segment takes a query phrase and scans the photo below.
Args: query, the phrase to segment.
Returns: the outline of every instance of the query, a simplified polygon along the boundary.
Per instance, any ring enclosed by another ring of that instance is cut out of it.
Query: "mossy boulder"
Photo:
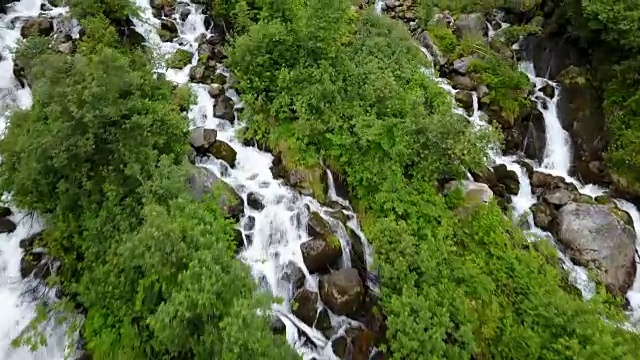
[[[182,69],[189,65],[193,56],[193,54],[186,50],[182,49],[178,49],[177,51],[170,56],[166,63],[169,68]]]
[[[236,162],[237,152],[229,144],[225,142],[220,140],[216,140],[210,145],[208,149],[209,153],[218,159],[222,160],[229,164],[232,167],[234,167]]]

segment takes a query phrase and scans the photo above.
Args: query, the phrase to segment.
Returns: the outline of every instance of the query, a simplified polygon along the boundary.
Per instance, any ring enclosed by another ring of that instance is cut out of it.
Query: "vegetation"
[[[345,178],[367,235],[376,250],[376,263],[381,275],[381,302],[388,324],[386,351],[395,359],[609,358],[627,359],[639,357],[640,338],[603,320],[603,316],[614,322],[622,318],[615,306],[620,305],[602,293],[587,303],[567,287],[553,252],[542,243],[531,243],[493,204],[456,212],[462,201],[459,197],[442,198],[437,185],[440,180],[463,175],[465,170],[484,164],[485,150],[491,134],[475,131],[464,119],[451,115],[449,97],[421,72],[425,60],[400,25],[369,12],[355,13],[347,0],[320,5],[316,1],[291,0],[279,2],[280,11],[258,6],[260,21],[233,42],[227,64],[237,77],[245,105],[249,129],[245,135],[271,146],[285,141],[297,158],[314,162],[314,153]],[[484,71],[498,82],[507,81],[489,57],[483,59]]]
[[[192,171],[184,163],[188,132],[184,109],[189,100],[184,90],[154,76],[149,54],[121,47],[116,31],[102,14],[107,3],[110,9],[125,9],[132,5],[127,1],[110,2],[77,3],[73,11],[79,15],[86,33],[73,56],[54,53],[45,47],[42,39],[32,38],[21,46],[17,55],[26,65],[33,92],[33,107],[12,114],[5,136],[0,142],[2,158],[0,188],[11,193],[15,205],[43,215],[47,226],[40,244],[63,265],[50,282],[61,285],[67,299],[86,314],[81,333],[94,359],[238,359],[250,357],[260,359],[295,359],[297,355],[284,339],[273,335],[268,325],[269,319],[257,314],[271,300],[258,293],[248,270],[234,255],[233,226],[218,207],[215,196],[196,203],[186,186],[187,174]],[[14,344],[31,344],[39,339],[26,332]]]

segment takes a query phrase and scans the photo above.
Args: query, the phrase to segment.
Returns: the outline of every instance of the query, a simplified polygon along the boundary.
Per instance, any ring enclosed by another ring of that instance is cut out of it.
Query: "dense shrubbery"
[[[16,54],[26,64],[33,91],[33,107],[12,114],[4,139],[0,140],[2,190],[11,192],[14,203],[22,208],[37,212],[46,221],[46,230],[39,244],[63,264],[53,281],[59,283],[67,297],[87,313],[81,332],[94,359],[242,359],[294,359],[296,355],[282,338],[271,335],[267,318],[257,315],[257,310],[268,305],[268,299],[256,295],[254,282],[246,266],[234,258],[233,225],[225,218],[214,199],[195,202],[185,185],[189,169],[185,163],[188,122],[182,112],[187,101],[183,90],[153,75],[148,54],[120,47],[116,32],[99,12],[111,13],[99,3],[75,3],[74,13],[81,17],[86,34],[73,55],[56,54],[46,50],[42,39],[30,38]],[[128,1],[109,1],[118,10],[131,8]],[[22,340],[29,342],[29,333]]]
[[[438,193],[437,180],[463,175],[465,169],[483,164],[489,134],[475,132],[464,119],[451,115],[449,97],[420,71],[425,61],[401,26],[369,12],[358,14],[350,9],[348,0],[319,6],[316,1],[293,0],[281,2],[281,13],[262,8],[260,20],[230,48],[228,63],[237,78],[247,107],[248,135],[272,146],[286,141],[300,159],[317,160],[316,155],[345,178],[367,235],[375,247],[382,288],[381,303],[387,317],[387,349],[397,359],[609,358],[618,359],[640,357],[640,339],[602,320],[603,315],[616,322],[620,314],[603,303],[604,293],[587,303],[566,288],[566,280],[557,265],[557,257],[544,243],[532,244],[494,205],[457,211],[461,201],[454,197],[444,198]]]

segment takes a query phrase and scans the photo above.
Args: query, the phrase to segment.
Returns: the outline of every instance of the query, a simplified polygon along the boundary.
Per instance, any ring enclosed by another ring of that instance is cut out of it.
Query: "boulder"
[[[291,284],[291,289],[292,293],[296,293],[299,290],[304,287],[305,282],[306,278],[304,273],[302,269],[298,265],[293,262],[288,262],[284,269],[281,276],[281,280]]]
[[[38,17],[36,18],[30,18],[23,26],[20,30],[20,33],[23,38],[28,38],[32,36],[41,36],[45,37],[50,35],[54,31],[54,27],[53,22],[45,17]]]
[[[216,99],[214,109],[214,116],[232,123],[235,121],[234,104],[232,99],[226,95],[223,95]]]
[[[8,207],[2,206],[0,206],[0,218],[11,216],[13,214],[12,210]]]
[[[216,98],[224,94],[225,93],[224,86],[216,83],[210,85],[208,93],[212,98]]]
[[[476,58],[472,56],[467,56],[462,58],[458,59],[453,62],[453,69],[457,72],[462,75],[466,75],[471,62]]]
[[[556,91],[554,86],[552,84],[548,83],[547,83],[539,89],[538,90],[548,98],[552,100],[555,96]]]
[[[574,172],[586,183],[600,183],[608,179],[604,166],[597,166],[603,163],[603,154],[606,149],[606,138],[602,135],[606,133],[604,112],[601,106],[602,100],[600,95],[594,86],[587,70],[571,66],[558,75],[558,79],[562,87],[562,93],[558,101],[558,114],[563,128],[568,131],[572,139]]]
[[[536,203],[530,208],[533,218],[534,224],[541,229],[548,231],[550,230],[553,222],[554,214],[553,209],[540,203]]]
[[[569,190],[562,188],[556,188],[558,189],[545,190],[542,195],[543,200],[549,204],[559,207],[563,206],[570,202],[574,198],[574,194],[572,194]]]
[[[465,90],[460,90],[455,93],[455,100],[459,103],[462,108],[466,110],[468,114],[472,113],[473,109],[473,96],[472,92]]]
[[[260,211],[264,209],[265,207],[264,202],[264,198],[261,194],[254,192],[249,192],[247,195],[247,205],[251,208],[255,210]]]
[[[218,203],[221,209],[226,216],[238,222],[244,212],[244,203],[242,199],[230,185],[221,180],[212,172],[206,168],[194,166],[192,174],[188,177],[188,186],[193,197],[199,201],[203,199],[205,195],[214,192],[218,195]]]
[[[558,241],[566,247],[566,253],[572,260],[580,265],[595,269],[597,274],[612,294],[621,296],[627,293],[634,280],[636,271],[635,254],[635,244],[636,236],[635,231],[616,216],[606,205],[592,204],[585,204],[570,202],[558,211],[556,232]]]
[[[333,352],[339,359],[350,360],[362,360],[379,359],[378,357],[372,357],[371,353],[375,345],[374,343],[375,335],[370,332],[369,330],[360,328],[348,328],[343,335],[340,336],[333,339],[331,344]],[[385,359],[384,355],[380,359]]]
[[[313,238],[304,242],[300,246],[304,263],[310,273],[316,273],[324,271],[329,268],[341,258],[342,254],[342,250],[339,242],[333,241],[331,238],[327,239],[319,239]]]
[[[484,15],[480,13],[473,13],[471,14],[463,14],[459,15],[455,22],[455,32],[458,37],[461,38],[468,36],[486,36],[488,32],[488,27]]]
[[[193,148],[199,150],[202,154],[208,148],[216,141],[217,133],[216,129],[209,129],[202,127],[196,127],[191,130],[191,134],[189,140],[189,142]]]
[[[451,181],[445,185],[445,193],[448,193],[459,187],[461,188],[464,194],[465,200],[469,203],[488,203],[493,196],[492,190],[485,184],[471,181],[467,180],[461,181]]]
[[[9,233],[11,233],[15,231],[17,227],[15,223],[11,220],[7,218],[0,218],[0,234]]]
[[[496,177],[498,183],[503,184],[507,193],[513,195],[517,195],[519,191],[520,185],[518,176],[516,172],[507,168],[505,164],[498,164],[493,167],[493,171]]]
[[[208,152],[216,158],[225,161],[229,166],[234,167],[236,162],[237,152],[229,144],[225,142],[220,140],[215,140],[208,148]]]
[[[364,286],[360,278],[357,270],[352,268],[346,268],[333,273],[322,276],[319,283],[320,291],[320,295],[323,302],[333,313],[340,315],[352,315],[358,312],[363,304],[365,292]]]
[[[299,319],[304,323],[309,326],[313,326],[314,323],[318,314],[318,294],[308,289],[304,288],[296,293],[293,299],[292,308],[292,313]]]
[[[471,78],[467,76],[457,75],[453,75],[451,79],[453,88],[460,90],[463,90],[472,91],[475,89],[476,85],[472,79],[471,81]]]
[[[331,234],[331,230],[330,226],[324,218],[316,211],[312,211],[309,215],[309,219],[307,225],[307,233],[312,237],[327,239]]]

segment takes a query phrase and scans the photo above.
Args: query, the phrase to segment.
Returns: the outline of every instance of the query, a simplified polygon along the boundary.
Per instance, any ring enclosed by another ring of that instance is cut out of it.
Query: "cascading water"
[[[335,359],[329,339],[319,331],[307,325],[291,312],[291,303],[293,298],[290,272],[292,263],[304,271],[305,287],[316,293],[319,289],[319,276],[308,271],[304,263],[300,245],[309,239],[306,226],[310,212],[318,212],[331,227],[334,234],[339,238],[342,249],[341,267],[351,267],[350,246],[351,239],[342,223],[329,215],[337,210],[325,207],[312,198],[294,191],[281,180],[274,179],[270,169],[273,159],[272,155],[252,147],[246,146],[236,139],[236,133],[244,125],[236,119],[233,124],[214,116],[215,99],[209,95],[209,85],[189,83],[189,71],[198,61],[198,41],[211,34],[204,26],[206,19],[200,7],[189,2],[181,2],[178,12],[188,15],[181,18],[178,14],[172,18],[178,26],[179,38],[175,43],[161,42],[156,29],[160,21],[154,17],[148,0],[136,0],[137,4],[142,10],[142,20],[134,20],[137,29],[145,38],[149,46],[162,57],[167,57],[178,49],[184,49],[193,54],[191,63],[183,69],[167,69],[160,65],[157,70],[165,74],[168,79],[180,84],[188,84],[195,95],[196,103],[188,112],[192,127],[202,127],[217,130],[217,139],[230,145],[237,153],[235,165],[232,169],[226,162],[212,157],[198,159],[199,166],[209,169],[217,177],[233,187],[245,202],[245,213],[240,225],[245,245],[238,257],[250,266],[253,275],[261,288],[284,300],[283,302],[272,306],[273,313],[285,324],[288,341],[307,359]],[[336,195],[331,175],[328,171],[329,198],[342,205],[341,210],[348,220],[346,224],[362,242],[366,263],[371,264],[371,249],[359,228],[355,215],[347,202]],[[318,315],[322,310],[328,312],[334,334],[332,338],[342,335],[347,328],[361,326],[358,322],[347,317],[333,314],[318,300]],[[241,106],[238,96],[233,89],[226,87],[225,92],[235,103],[237,108]],[[259,210],[252,208],[248,200],[249,196],[259,198],[264,207]],[[376,286],[373,281],[367,281],[367,286],[375,292]],[[219,67],[217,72],[228,75],[227,69]]]
[[[53,299],[51,292],[31,277],[23,280],[20,272],[22,252],[20,241],[42,229],[42,225],[36,219],[13,208],[13,215],[8,218],[18,225],[12,233],[0,235],[0,359],[9,360],[52,360],[65,358],[65,353],[70,350],[66,347],[65,329],[48,322],[42,327],[47,337],[47,345],[34,352],[24,347],[13,349],[10,342],[19,335],[36,315],[36,303],[43,298]],[[20,39],[20,30],[27,19],[41,14],[42,0],[23,0],[7,6],[7,15],[0,15],[0,40],[1,44],[0,67],[0,127],[3,132],[7,125],[8,115],[13,109],[31,107],[31,93],[28,87],[23,88],[13,74],[13,50]],[[62,13],[66,9],[54,9],[46,14],[52,16]]]

